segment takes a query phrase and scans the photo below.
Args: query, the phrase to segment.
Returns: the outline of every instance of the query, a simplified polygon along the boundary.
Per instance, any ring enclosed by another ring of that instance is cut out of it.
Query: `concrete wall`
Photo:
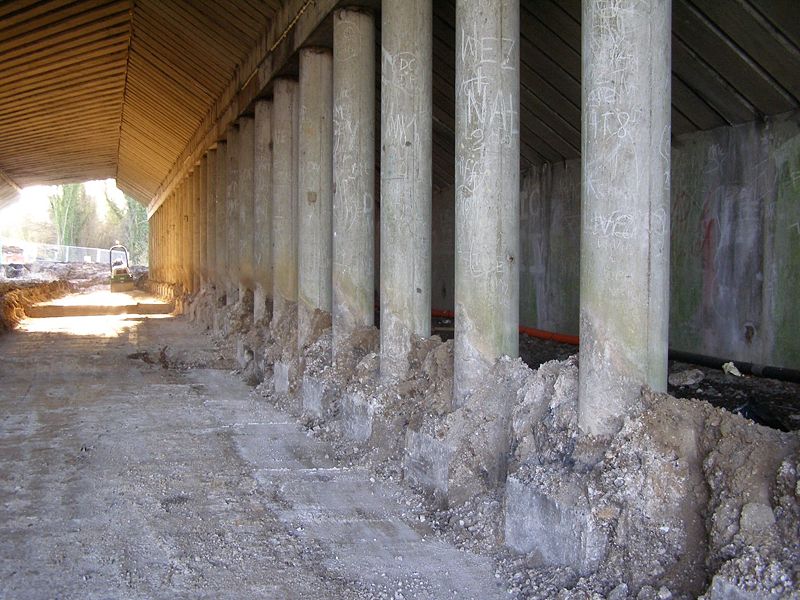
[[[677,349],[740,360],[800,369],[800,310],[796,309],[800,292],[800,112],[770,120],[682,136],[673,142],[671,191],[672,201],[670,346]],[[580,161],[575,160],[534,168],[523,174],[521,185],[521,244],[520,319],[523,325],[572,334],[578,334],[580,208]],[[434,194],[432,306],[436,309],[453,309],[453,190],[449,189]]]
[[[800,365],[800,312],[796,307],[800,294],[800,113],[788,117],[694,134],[679,139],[673,147],[671,305],[670,340],[674,348],[756,362],[796,368]]]

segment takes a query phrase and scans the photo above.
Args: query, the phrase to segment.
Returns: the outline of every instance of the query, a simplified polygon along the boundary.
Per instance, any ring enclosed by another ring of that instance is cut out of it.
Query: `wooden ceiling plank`
[[[174,63],[175,69],[181,69],[181,64],[187,62],[180,57],[182,53],[176,52],[175,47],[168,53],[146,33],[140,32],[136,34],[132,48],[134,55],[138,53],[144,53],[157,54],[163,57],[163,59]],[[225,84],[221,82],[226,81],[230,64],[222,61],[212,52],[208,60],[204,65],[204,72],[202,76],[209,88],[215,87],[219,88]],[[193,65],[193,70],[196,71],[197,67]]]
[[[698,94],[677,75],[673,71],[672,82],[672,105],[690,122],[694,125],[694,129],[709,130],[726,124],[725,118],[705,102],[704,98]]]
[[[126,23],[113,26],[101,27],[92,31],[86,31],[83,35],[61,40],[57,43],[45,44],[38,48],[18,53],[11,53],[3,55],[2,59],[4,68],[9,68],[41,61],[45,61],[53,57],[58,57],[66,54],[70,51],[75,50],[79,52],[89,44],[101,40],[116,42],[128,39],[129,27]]]
[[[59,9],[64,6],[75,2],[75,0],[36,0],[38,1],[25,3],[15,2],[0,3],[0,32],[1,34],[3,28],[7,26],[12,26],[18,23],[37,18],[50,12]]]
[[[771,80],[773,87],[797,106],[800,96],[800,51],[790,43],[786,43],[783,35],[771,23],[755,10],[747,10],[746,5],[739,2],[701,2],[702,13],[711,20],[728,39],[733,50],[743,54],[743,60],[750,63],[754,69],[760,72],[762,77]],[[796,15],[796,19],[800,19],[800,15]]]
[[[227,58],[224,63],[229,63],[242,55],[241,37],[237,37],[234,31],[220,26],[220,22],[209,17],[204,12],[193,5],[188,5],[181,11],[178,4],[164,3],[161,7],[175,22],[182,21],[183,25],[178,28],[185,41],[183,45],[196,48],[206,48],[213,49],[211,54],[216,55],[223,49]]]
[[[116,10],[100,16],[90,13],[86,13],[86,17],[77,20],[62,27],[56,27],[54,31],[45,31],[43,36],[41,31],[34,31],[27,35],[10,40],[0,40],[0,54],[8,56],[15,56],[35,52],[44,47],[51,47],[77,40],[80,44],[80,39],[87,33],[101,31],[120,26],[129,27],[130,17],[128,9],[122,11]]]
[[[190,74],[176,68],[167,61],[161,58],[148,50],[140,48],[138,50],[141,59],[148,61],[151,66],[159,72],[166,78],[174,82],[177,86],[198,94],[202,96],[204,105],[211,103],[215,99],[214,90],[219,87],[207,81],[201,82]]]
[[[704,61],[709,65],[741,95],[746,98],[762,115],[774,115],[792,108],[793,102],[768,74],[761,69],[743,52],[690,0],[675,0],[673,4],[673,33],[688,44],[696,54],[704,57]]]
[[[77,71],[68,73],[56,80],[43,78],[38,78],[23,85],[16,86],[11,90],[0,89],[0,105],[5,99],[17,105],[23,104],[28,100],[55,94],[69,93],[74,91],[91,89],[92,85],[118,85],[121,94],[124,88],[125,66],[113,66],[88,70],[84,74]]]
[[[580,51],[576,52],[572,46],[568,44],[531,13],[522,9],[520,22],[521,36],[539,50],[542,54],[546,56],[556,65],[574,82],[580,85],[581,77],[581,58]],[[528,55],[521,55],[521,60],[525,59]]]
[[[780,31],[788,42],[797,49],[800,49],[800,19],[798,19],[798,6],[796,0],[737,0],[741,3],[745,4],[747,9],[756,11],[762,15],[776,30]]]
[[[195,50],[184,42],[181,36],[177,35],[168,24],[150,22],[148,18],[137,14],[137,22],[141,22],[146,26],[134,28],[134,42],[138,39],[153,51],[161,52],[172,58],[186,61],[192,59],[184,59],[183,56],[193,56]],[[225,80],[229,67],[236,62],[228,52],[219,46],[212,45],[215,51],[209,51],[204,53],[210,65],[215,72],[215,76]]]
[[[0,69],[0,89],[15,88],[20,85],[43,82],[54,79],[60,79],[67,75],[81,72],[84,65],[87,70],[96,69],[101,66],[107,68],[126,67],[127,53],[123,43],[114,48],[113,52],[109,52],[105,49],[86,53],[85,57],[75,56],[64,60],[55,65],[42,66],[25,71],[21,69],[13,73],[7,73]]]
[[[90,4],[84,2],[52,3],[44,13],[22,15],[17,21],[4,19],[0,23],[0,39],[8,43],[19,41],[23,43],[31,38],[35,39],[43,35],[48,36],[81,24],[87,19],[101,17],[108,14],[111,6],[111,12],[130,11],[130,4],[128,0],[107,0],[103,3],[97,2]]]
[[[754,119],[756,115],[756,108],[744,97],[712,67],[677,35],[673,33],[673,72],[709,106],[729,124],[739,123]]]

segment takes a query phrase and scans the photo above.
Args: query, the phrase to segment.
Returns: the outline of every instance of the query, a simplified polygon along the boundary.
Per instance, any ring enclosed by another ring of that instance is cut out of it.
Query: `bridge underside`
[[[800,289],[800,34],[791,0],[718,2],[702,0],[409,0],[384,2],[205,0],[178,5],[150,0],[64,3],[17,0],[0,7],[0,150],[0,207],[23,185],[110,176],[149,208],[149,289],[234,347],[239,370],[276,404],[395,468],[444,507],[502,500],[500,538],[534,563],[590,576],[617,570],[630,591],[665,585],[681,594],[719,598],[742,593],[734,573],[748,568],[748,546],[788,578],[796,577],[797,435],[755,427],[708,406],[680,402],[666,395],[670,350],[796,371],[800,365],[800,315],[794,305]],[[520,329],[556,332],[560,339],[580,340],[580,357],[532,370],[518,361]],[[430,337],[432,314],[452,319],[453,342]]]

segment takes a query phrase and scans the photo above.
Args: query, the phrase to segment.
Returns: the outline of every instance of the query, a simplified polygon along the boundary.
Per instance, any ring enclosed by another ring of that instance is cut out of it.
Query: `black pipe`
[[[681,362],[690,363],[704,366],[709,368],[722,369],[723,364],[733,362],[737,369],[741,372],[758,376],[797,383],[800,383],[800,371],[793,369],[781,367],[762,365],[755,363],[740,361],[732,361],[729,359],[714,357],[677,350],[669,349],[669,359]]]

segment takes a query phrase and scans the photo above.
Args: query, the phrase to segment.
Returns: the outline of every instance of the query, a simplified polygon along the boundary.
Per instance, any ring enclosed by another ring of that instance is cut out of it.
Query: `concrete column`
[[[196,293],[198,291],[201,278],[201,235],[202,213],[200,200],[202,175],[201,174],[201,165],[197,164],[191,175],[191,218],[190,218],[192,230],[192,271],[191,275],[192,291]]]
[[[187,224],[187,287],[192,294],[196,291],[195,282],[197,267],[197,250],[196,237],[197,231],[196,224],[197,220],[196,203],[196,167],[187,177],[186,214]]]
[[[148,269],[151,280],[155,281],[158,273],[158,258],[156,254],[156,248],[157,244],[156,239],[158,235],[158,220],[157,218],[158,210],[148,220],[148,251],[149,267]]]
[[[168,230],[169,226],[168,207],[169,198],[167,198],[158,209],[160,216],[160,225],[159,230],[160,234],[159,243],[159,265],[158,282],[164,282],[168,281],[167,272],[168,274],[168,260],[169,234]]]
[[[153,247],[155,271],[152,280],[160,282],[164,281],[164,254],[165,246],[164,223],[164,210],[161,206],[154,215],[154,221],[155,235],[153,238]]]
[[[581,250],[579,426],[590,435],[613,435],[620,429],[625,411],[638,402],[643,383],[659,391],[666,391],[668,334],[669,254],[669,215],[671,64],[670,56],[671,0],[655,0],[645,3],[634,0],[595,0],[583,2],[582,221]]]
[[[206,237],[208,215],[207,208],[207,189],[206,185],[207,169],[207,158],[204,154],[200,160],[198,171],[198,207],[199,233],[197,238],[199,246],[197,254],[198,266],[197,291],[205,286],[208,276],[207,249],[207,235]]]
[[[333,164],[334,189],[333,208],[333,260],[332,273],[334,354],[339,345],[355,328],[372,325],[374,321],[374,202],[375,38],[375,31],[372,14],[354,9],[337,10],[334,15],[334,141]]]
[[[165,257],[164,264],[164,282],[175,282],[172,278],[172,246],[175,240],[175,234],[173,230],[174,221],[173,214],[174,193],[168,197],[163,205],[165,210],[164,233],[165,237],[164,252]]]
[[[183,193],[184,182],[182,181],[179,185],[173,197],[172,204],[172,216],[174,232],[174,236],[171,253],[172,273],[171,281],[178,285],[182,284],[183,276],[180,258],[181,254],[183,229],[181,211],[181,200]]]
[[[298,114],[297,107],[297,82],[287,79],[278,79],[274,86],[272,133],[273,137],[273,164],[272,168],[273,200],[273,223],[272,227],[274,272],[273,309],[273,321],[285,318],[287,311],[296,310],[297,292],[297,212],[296,189],[297,173],[295,157],[296,153],[296,134]]]
[[[153,240],[156,234],[155,230],[156,224],[155,214],[147,220],[147,228],[148,232],[147,237],[147,254],[150,267],[148,269],[151,278],[155,280],[156,276],[157,266],[156,267],[157,259],[153,249],[154,245]]]
[[[177,187],[171,198],[170,203],[171,238],[170,251],[170,283],[177,284],[181,284],[181,273],[179,269],[179,262],[178,258],[181,245],[182,224],[181,224],[179,200],[182,193],[183,181]]]
[[[193,255],[192,240],[191,215],[192,179],[190,174],[185,177],[182,188],[181,205],[181,215],[180,215],[182,227],[181,246],[181,252],[182,282],[185,292],[192,293],[192,278],[193,266],[192,261]]]
[[[383,377],[396,378],[407,374],[412,335],[430,336],[431,298],[432,104],[432,0],[384,0],[382,5],[381,170],[380,300],[381,304],[381,373]]]
[[[254,278],[255,283],[254,298],[254,321],[257,322],[271,317],[271,312],[267,310],[268,298],[272,298],[273,276],[272,225],[272,115],[273,105],[271,101],[259,100],[255,104],[254,163]]]
[[[226,136],[227,140],[226,215],[227,267],[226,286],[227,290],[226,299],[229,306],[238,302],[239,271],[239,216],[238,212],[239,208],[238,193],[239,184],[238,177],[238,125],[230,125],[227,129]]]
[[[298,185],[299,242],[298,251],[298,349],[302,351],[308,341],[315,309],[331,313],[332,210],[333,94],[333,55],[331,49],[317,48],[305,48],[300,52],[300,77],[299,82],[300,118]]]
[[[519,0],[458,0],[456,6],[456,143],[455,209],[456,213],[454,404],[460,406],[485,376],[488,368],[500,355],[518,355],[519,236]]]
[[[170,202],[170,217],[172,232],[172,241],[170,251],[170,283],[180,284],[181,280],[181,276],[178,268],[179,266],[177,258],[180,247],[181,223],[179,216],[179,200],[182,190],[182,182],[177,185]]]
[[[215,282],[218,301],[224,299],[227,291],[228,266],[227,229],[227,141],[218,141],[216,153],[216,189],[215,200],[216,204],[215,215],[216,222],[215,227],[215,252],[217,275]]]
[[[158,269],[158,260],[155,249],[156,248],[157,226],[157,210],[148,220],[148,251],[149,267],[148,269],[151,280],[156,280]]]
[[[240,299],[247,293],[252,292],[254,285],[254,268],[253,264],[254,254],[254,170],[253,166],[254,156],[254,118],[247,116],[239,117],[238,152],[238,168],[239,184],[237,196],[238,202],[238,223],[239,289]]]
[[[216,149],[211,149],[206,154],[206,258],[206,268],[207,272],[206,285],[212,285],[216,282],[217,276],[216,253],[216,173],[217,166],[216,159]]]

